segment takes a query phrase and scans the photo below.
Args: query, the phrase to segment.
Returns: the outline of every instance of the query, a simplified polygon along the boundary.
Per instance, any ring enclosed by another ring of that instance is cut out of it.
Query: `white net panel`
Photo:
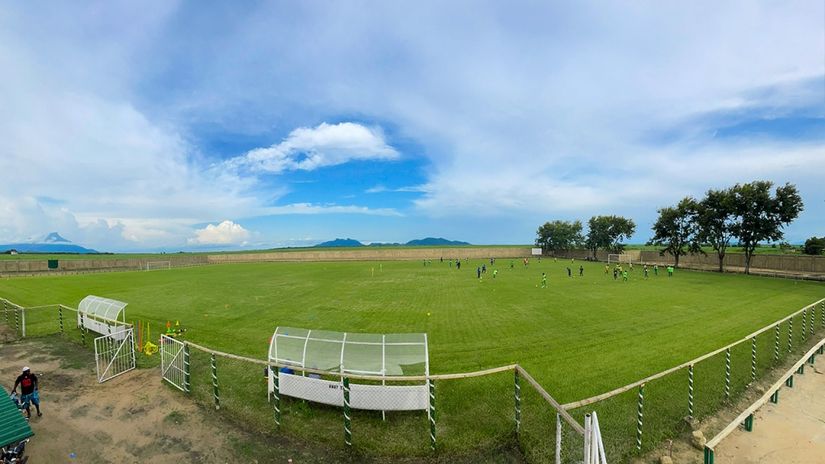
[[[336,373],[394,376],[429,375],[427,338],[425,334],[418,333],[402,334],[381,334],[349,333],[286,327],[277,327],[270,342],[269,359],[273,364],[290,365]]]
[[[128,303],[96,296],[90,295],[81,300],[78,306],[78,311],[85,315],[107,319],[115,321],[122,318],[125,323],[125,314],[123,311]]]

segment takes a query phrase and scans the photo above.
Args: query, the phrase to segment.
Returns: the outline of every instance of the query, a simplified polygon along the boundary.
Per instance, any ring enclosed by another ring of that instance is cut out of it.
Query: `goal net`
[[[171,261],[146,261],[144,269],[148,271],[151,270],[156,270],[171,269]]]
[[[619,263],[632,263],[632,256],[628,254],[608,254],[608,264]]]

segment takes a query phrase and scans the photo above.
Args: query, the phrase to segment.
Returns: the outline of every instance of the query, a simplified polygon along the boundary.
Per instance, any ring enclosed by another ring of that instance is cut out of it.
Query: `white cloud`
[[[497,2],[472,2],[472,14],[464,14],[467,4],[422,1],[402,7],[378,3],[367,9],[304,5],[299,8],[265,3],[247,15],[228,15],[192,4],[164,3],[164,8],[94,7],[93,14],[6,8],[0,11],[0,68],[15,70],[0,76],[0,104],[0,172],[14,174],[0,183],[0,239],[43,234],[52,230],[126,247],[185,244],[194,224],[255,215],[343,213],[400,216],[396,209],[336,205],[340,196],[274,207],[287,189],[263,174],[307,171],[361,159],[394,160],[406,155],[427,157],[425,183],[408,189],[423,193],[411,214],[445,219],[438,223],[458,230],[475,217],[517,216],[530,224],[557,214],[582,217],[595,213],[645,211],[648,216],[682,194],[700,195],[706,188],[764,177],[799,184],[810,207],[804,214],[811,234],[825,226],[824,188],[813,167],[823,163],[823,142],[714,139],[712,115],[763,112],[782,116],[807,105],[822,118],[825,43],[822,39],[823,2],[740,2],[626,2],[526,3],[515,7]],[[203,158],[189,128],[214,126],[219,134],[290,133],[278,143],[248,152],[229,162]],[[393,147],[378,128],[354,122],[312,124],[343,120],[378,121],[393,130]],[[651,134],[676,133],[668,142],[651,141]],[[408,191],[376,185],[365,193]],[[497,221],[484,221],[493,241]],[[397,186],[397,178],[370,180]]]
[[[187,241],[191,245],[242,245],[246,243],[250,236],[250,232],[242,227],[241,225],[229,220],[225,220],[218,225],[209,224],[205,227],[201,229],[195,230],[195,236]]]
[[[420,185],[410,186],[406,186],[395,188],[388,188],[380,184],[367,189],[364,192],[369,194],[390,192],[397,193],[397,192],[416,193],[424,192],[426,191],[425,187]]]
[[[343,164],[353,160],[390,160],[399,158],[399,153],[385,142],[382,131],[378,128],[369,128],[361,124],[350,122],[344,122],[336,124],[323,123],[313,128],[302,127],[294,130],[281,142],[266,148],[253,149],[243,156],[231,159],[226,163],[232,167],[242,167],[255,172],[279,173],[290,170],[304,170],[309,171],[323,167]]]
[[[272,215],[299,214],[303,215],[324,214],[356,214],[376,216],[403,216],[397,210],[390,208],[373,208],[351,205],[342,205],[326,204],[322,205],[307,203],[295,203],[281,206],[269,207],[264,210],[265,214]]]

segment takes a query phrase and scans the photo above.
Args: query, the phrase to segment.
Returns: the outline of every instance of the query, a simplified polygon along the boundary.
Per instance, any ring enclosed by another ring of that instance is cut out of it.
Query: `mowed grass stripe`
[[[187,338],[217,349],[257,357],[265,356],[269,338],[277,325],[357,332],[428,332],[432,373],[443,373],[472,370],[519,362],[562,402],[573,401],[621,386],[718,348],[780,318],[825,295],[822,283],[676,270],[676,276],[668,278],[664,269],[645,280],[640,266],[636,266],[628,282],[616,281],[597,263],[542,260],[525,268],[519,260],[497,259],[495,267],[480,259],[463,263],[461,271],[435,259],[428,267],[420,261],[390,262],[335,262],[231,264],[156,271],[8,279],[0,281],[0,295],[25,305],[62,302],[73,306],[89,293],[128,301],[128,320],[151,320],[155,334],[169,320],[179,320],[189,330]],[[481,280],[476,278],[476,268],[484,263],[490,268]],[[548,289],[540,289],[541,272],[548,273]],[[578,277],[579,264],[585,267],[584,277]],[[568,278],[565,267],[570,266],[575,276]],[[500,270],[495,280],[491,269]]]

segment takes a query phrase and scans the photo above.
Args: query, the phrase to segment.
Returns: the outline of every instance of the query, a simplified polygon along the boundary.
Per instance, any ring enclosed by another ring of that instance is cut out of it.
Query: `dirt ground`
[[[156,369],[138,369],[102,384],[96,382],[93,353],[55,338],[0,344],[0,379],[10,390],[21,366],[29,364],[41,383],[42,417],[33,417],[30,423],[35,434],[27,448],[31,463],[159,463],[290,462],[340,462],[342,458],[317,450],[303,449],[295,443],[248,433],[222,423],[220,415],[202,408],[162,384]]]
[[[777,404],[768,403],[756,412],[753,431],[748,433],[741,427],[720,443],[715,452],[715,462],[719,464],[763,464],[780,462],[790,464],[820,464],[825,462],[825,395],[825,359],[820,355],[814,366],[806,365],[804,375],[796,375],[793,388],[782,387]]]
[[[825,356],[817,356],[815,365],[806,364],[804,375],[796,375],[794,388],[782,387],[778,404],[767,403],[756,412],[753,432],[746,432],[742,424],[716,447],[714,458],[715,464],[825,464],[825,397],[822,393],[825,389]],[[707,439],[711,438],[766,392],[778,379],[780,375],[788,370],[799,358],[791,359],[749,389],[736,404],[725,408],[698,424],[698,429],[703,431]],[[691,435],[687,432],[670,444],[662,443],[652,452],[633,460],[634,464],[658,463],[661,455],[671,456],[674,464],[704,464],[703,451],[692,446],[689,439]]]
[[[30,424],[35,434],[27,448],[31,463],[146,463],[164,464],[241,462],[246,463],[312,463],[367,462],[494,463],[517,464],[524,461],[518,449],[478,450],[479,455],[463,456],[436,455],[430,458],[373,459],[342,449],[328,449],[277,434],[264,435],[245,429],[214,410],[203,408],[162,382],[156,368],[134,370],[101,384],[97,382],[93,352],[56,336],[12,342],[12,333],[0,324],[0,383],[10,390],[22,366],[27,364],[39,378],[43,417],[32,417]]]

